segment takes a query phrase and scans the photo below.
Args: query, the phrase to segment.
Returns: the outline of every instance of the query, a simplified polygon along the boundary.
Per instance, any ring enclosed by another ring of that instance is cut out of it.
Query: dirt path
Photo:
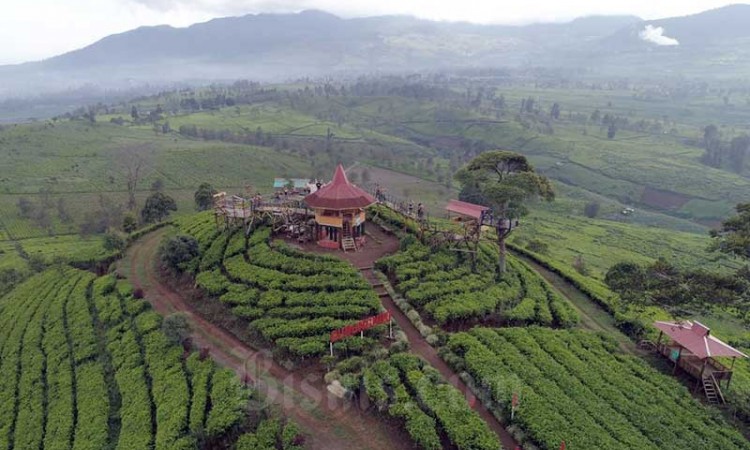
[[[132,245],[118,265],[118,272],[125,277],[137,288],[143,289],[145,296],[159,314],[168,314],[178,311],[186,313],[193,329],[193,340],[198,345],[209,349],[212,358],[218,363],[233,370],[241,377],[248,375],[254,381],[265,402],[274,405],[295,421],[305,430],[308,437],[307,446],[314,449],[346,449],[351,448],[376,449],[407,449],[411,446],[403,431],[387,424],[373,415],[362,412],[351,402],[341,400],[328,393],[319,375],[290,371],[275,363],[268,352],[253,350],[226,331],[203,319],[185,302],[179,294],[160,281],[155,264],[158,245],[166,230],[161,230],[145,236]]]
[[[581,317],[581,326],[589,330],[597,332],[603,332],[617,340],[622,350],[627,353],[641,355],[642,351],[638,350],[633,341],[620,331],[615,324],[614,318],[586,295],[558,274],[548,269],[529,258],[513,251],[514,256],[522,260],[547,281],[564,297],[568,299]]]
[[[397,306],[373,272],[373,264],[383,256],[396,252],[400,246],[397,237],[385,234],[378,226],[370,225],[368,232],[370,240],[362,251],[350,253],[332,252],[345,259],[360,270],[364,277],[373,287],[380,297],[383,305],[391,314],[398,325],[406,334],[411,346],[411,352],[421,357],[439,371],[444,378],[463,393],[471,406],[498,436],[504,449],[511,450],[517,448],[518,444],[511,435],[483,404],[474,396],[469,388],[459,376],[440,358],[435,349],[422,336],[417,329],[406,316]]]

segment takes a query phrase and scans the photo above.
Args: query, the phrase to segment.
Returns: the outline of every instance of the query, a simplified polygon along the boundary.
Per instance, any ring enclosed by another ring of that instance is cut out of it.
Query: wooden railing
[[[724,399],[723,393],[717,380],[714,375],[716,374],[714,373],[710,374],[710,378],[718,395],[719,401],[720,399],[721,404],[726,404],[725,397]]]

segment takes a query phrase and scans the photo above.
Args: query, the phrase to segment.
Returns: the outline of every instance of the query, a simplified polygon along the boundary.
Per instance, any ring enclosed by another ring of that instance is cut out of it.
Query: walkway
[[[166,231],[160,230],[145,236],[132,245],[118,265],[119,274],[127,278],[137,288],[141,288],[156,311],[163,315],[181,311],[188,316],[193,332],[192,338],[196,345],[209,349],[211,357],[218,363],[233,370],[242,378],[246,373],[257,383],[256,387],[265,401],[280,409],[304,429],[308,438],[305,448],[320,449],[342,449],[357,448],[378,450],[405,449],[412,448],[404,431],[379,419],[374,415],[360,411],[352,402],[341,400],[329,394],[319,375],[288,370],[274,362],[269,353],[252,349],[223,329],[207,321],[196,313],[177,291],[160,280],[156,265],[158,245]]]
[[[373,267],[375,262],[382,257],[397,252],[399,247],[399,242],[396,237],[385,233],[380,227],[370,224],[367,231],[370,241],[362,251],[343,253],[339,251],[325,253],[335,254],[348,261],[360,270],[365,278],[373,287],[380,297],[383,305],[390,313],[398,325],[405,333],[410,343],[411,352],[421,357],[440,372],[446,380],[463,393],[473,408],[498,436],[505,450],[514,450],[519,445],[511,435],[486,407],[474,396],[469,388],[464,382],[439,356],[435,348],[430,345],[406,316],[397,306],[385,289],[381,281],[375,276]]]

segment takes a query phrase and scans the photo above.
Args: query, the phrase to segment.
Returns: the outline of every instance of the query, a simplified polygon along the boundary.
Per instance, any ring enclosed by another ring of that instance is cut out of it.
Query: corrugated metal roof
[[[477,219],[481,219],[482,212],[489,210],[489,208],[484,206],[474,204],[457,200],[449,200],[449,203],[444,207],[447,211],[462,215],[471,217]]]
[[[351,184],[348,180],[342,165],[340,163],[337,167],[332,181],[323,186],[317,191],[305,197],[305,203],[312,208],[319,208],[335,210],[363,208],[375,203],[375,198],[365,191]]]
[[[675,323],[656,321],[654,325],[680,345],[701,359],[712,357],[742,357],[747,358],[747,355],[737,350],[720,340],[710,334],[710,329],[701,323],[688,321],[679,323]]]

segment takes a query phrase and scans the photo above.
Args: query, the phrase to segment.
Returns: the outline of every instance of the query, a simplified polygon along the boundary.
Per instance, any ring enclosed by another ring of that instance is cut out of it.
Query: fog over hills
[[[261,14],[217,19],[183,28],[166,26],[146,27],[107,37],[87,47],[42,61],[0,67],[0,97],[13,97],[74,88],[89,84],[104,88],[123,88],[146,84],[166,84],[178,82],[206,82],[246,78],[267,81],[306,76],[350,76],[359,74],[487,67],[542,67],[571,69],[594,76],[660,76],[665,74],[704,75],[703,69],[709,66],[721,77],[743,77],[749,73],[750,5],[735,5],[691,16],[648,21],[632,16],[602,16],[582,18],[568,23],[506,26],[437,22],[402,16],[391,16],[345,19],[320,11],[306,11],[296,14]]]

